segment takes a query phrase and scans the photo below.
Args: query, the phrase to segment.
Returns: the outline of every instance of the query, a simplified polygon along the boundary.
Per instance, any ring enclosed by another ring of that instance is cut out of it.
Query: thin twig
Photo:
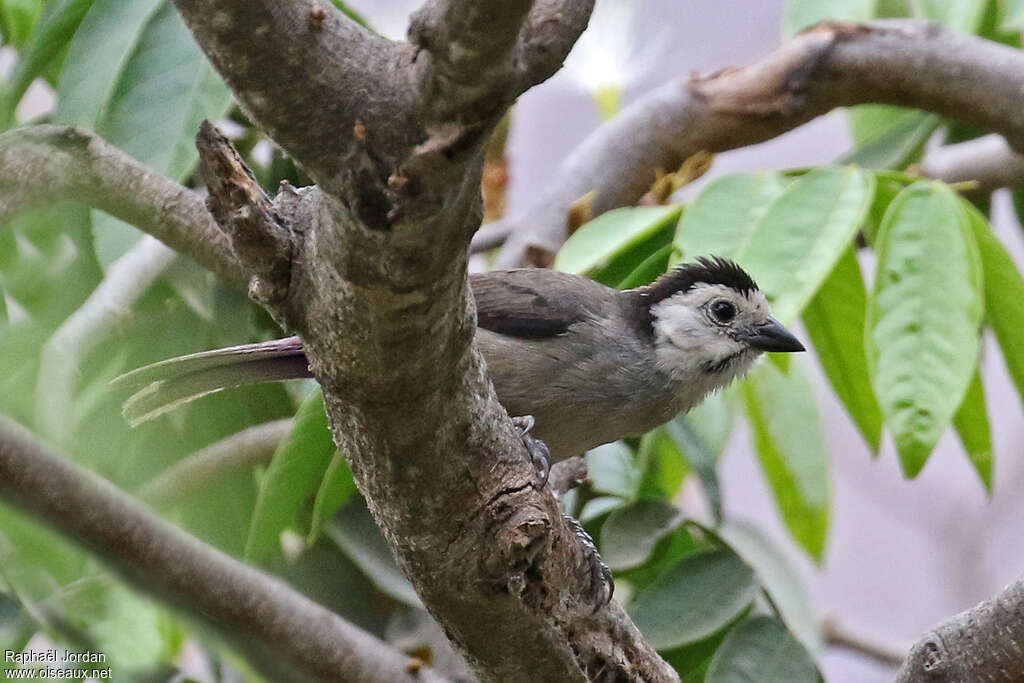
[[[895,668],[901,665],[909,651],[909,647],[900,647],[880,640],[874,637],[852,630],[834,618],[824,618],[821,623],[822,633],[827,646],[845,649],[869,658],[883,665]]]
[[[293,423],[292,419],[281,419],[247,428],[220,440],[182,459],[156,476],[139,489],[139,497],[156,505],[161,505],[179,499],[221,477],[231,473],[268,463],[279,444],[290,433]]]
[[[148,235],[109,267],[103,280],[81,306],[64,321],[42,348],[36,398],[36,415],[40,429],[60,444],[72,433],[72,404],[81,364],[85,357],[114,334],[118,325],[130,316],[134,305],[148,290],[178,255],[161,242]]]
[[[920,165],[921,174],[952,184],[968,182],[974,182],[978,185],[968,191],[982,196],[1002,187],[1024,187],[1024,157],[1012,149],[1003,137],[996,135],[988,135],[976,139],[940,147],[928,153]]]

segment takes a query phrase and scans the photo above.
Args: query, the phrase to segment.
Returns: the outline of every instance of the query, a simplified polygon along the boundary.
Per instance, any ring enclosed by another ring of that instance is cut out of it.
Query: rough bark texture
[[[897,683],[959,683],[969,681],[992,683],[1018,683],[1024,671],[1024,581],[1017,581],[992,598],[944,622],[926,634],[914,645],[897,678]]]
[[[537,491],[535,470],[490,385],[481,357],[474,348],[475,314],[466,279],[466,249],[481,217],[480,184],[484,142],[510,102],[526,88],[550,74],[585,25],[591,2],[429,2],[417,15],[410,34],[416,46],[386,42],[357,28],[332,8],[306,3],[176,0],[189,27],[249,113],[320,183],[316,188],[282,190],[271,207],[238,167],[230,144],[207,131],[199,139],[215,217],[232,241],[236,257],[260,285],[249,289],[279,320],[302,336],[312,371],[322,386],[335,440],[349,457],[355,479],[404,570],[428,607],[483,680],[676,680],[676,674],[652,650],[617,604],[595,609],[585,593],[587,557],[548,490]],[[285,268],[267,268],[268,242],[288,241],[273,253],[290,255]],[[310,75],[313,84],[295,88],[297,73]],[[571,26],[568,36],[551,33],[551,26]],[[544,54],[526,56],[531,44]]]
[[[523,213],[488,226],[477,238],[479,245],[507,239],[497,259],[496,267],[513,267],[525,262],[530,245],[555,251],[567,237],[566,223],[571,205],[589,192],[596,192],[589,204],[594,216],[617,207],[635,204],[649,189],[658,171],[672,171],[697,152],[720,152],[771,139],[837,107],[865,103],[884,103],[926,109],[1003,134],[1013,149],[1024,150],[1024,119],[1019,115],[1024,84],[1024,52],[986,40],[949,31],[935,24],[911,20],[889,20],[860,24],[825,22],[803,33],[761,62],[709,76],[672,81],[641,99],[592,134],[568,156],[536,204]]]
[[[222,629],[275,681],[350,681],[354,683],[379,683],[395,681],[442,681],[433,671],[424,669],[412,676],[407,669],[410,659],[277,580],[227,556],[152,514],[108,482],[47,450],[20,426],[0,416],[0,495],[27,511],[53,523],[60,532],[85,545],[135,585]]]

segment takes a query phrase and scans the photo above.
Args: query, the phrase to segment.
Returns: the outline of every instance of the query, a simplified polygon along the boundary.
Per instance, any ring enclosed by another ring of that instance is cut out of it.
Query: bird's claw
[[[580,568],[581,578],[587,587],[586,597],[590,599],[596,612],[610,602],[614,592],[614,581],[611,571],[601,558],[592,537],[588,534],[580,522],[571,516],[563,515],[566,522],[584,549],[584,563]]]
[[[534,438],[530,433],[535,425],[535,418],[531,415],[512,417],[513,425],[520,431],[520,437],[531,458],[532,463],[539,473],[539,484],[535,487],[539,490],[544,488],[547,484],[550,473],[550,452],[546,444],[541,440]]]

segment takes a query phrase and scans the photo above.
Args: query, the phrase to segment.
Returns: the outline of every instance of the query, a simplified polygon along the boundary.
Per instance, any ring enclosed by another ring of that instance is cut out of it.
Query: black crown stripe
[[[676,294],[688,291],[698,284],[715,284],[725,286],[747,295],[758,290],[757,284],[737,263],[725,258],[712,256],[699,258],[692,262],[681,264],[661,277],[650,285],[639,290],[648,306],[652,306]]]

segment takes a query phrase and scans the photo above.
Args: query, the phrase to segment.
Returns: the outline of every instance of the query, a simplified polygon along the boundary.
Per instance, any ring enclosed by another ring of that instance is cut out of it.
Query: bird
[[[529,268],[470,274],[470,285],[476,305],[477,327],[476,338],[500,404],[543,444],[553,461],[560,461],[621,438],[642,434],[693,408],[707,396],[748,372],[763,352],[799,352],[805,349],[795,336],[771,316],[768,300],[748,273],[732,260],[711,256],[680,264],[648,285],[620,291],[583,276],[546,269]],[[187,402],[225,388],[311,376],[300,337],[293,337],[201,352],[157,362],[115,378],[114,386],[138,390],[124,403],[124,414],[133,426],[154,418]]]
[[[551,460],[564,461],[602,444],[649,431],[699,404],[709,394],[748,372],[763,352],[803,352],[801,342],[771,315],[768,299],[748,273],[733,261],[719,257],[702,257],[675,267],[649,285],[626,290],[613,289],[587,277],[546,269],[521,269],[470,274],[469,280],[476,307],[477,325],[475,341],[485,361],[497,397],[517,427],[531,459],[540,472],[538,490],[546,487]],[[312,376],[300,337],[293,337],[208,351],[169,359],[131,371],[114,380],[115,385],[139,390],[124,403],[124,414],[133,425],[155,418],[187,402],[228,387]],[[564,519],[584,550],[579,572],[585,588],[583,595],[597,609],[611,600],[615,588],[612,573],[601,559],[592,538],[578,521],[565,513]]]

